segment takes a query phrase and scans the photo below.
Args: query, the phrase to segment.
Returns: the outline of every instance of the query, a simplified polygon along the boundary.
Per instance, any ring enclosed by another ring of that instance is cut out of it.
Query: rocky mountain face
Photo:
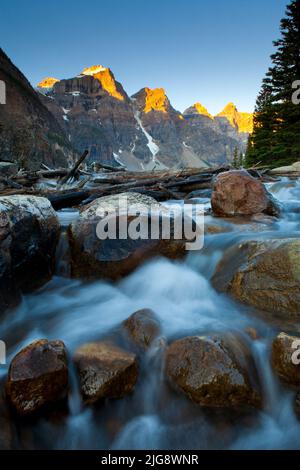
[[[235,106],[230,104],[217,116],[212,116],[199,102],[189,108],[182,114],[174,109],[162,88],[152,89],[145,87],[131,97],[128,96],[120,83],[116,81],[110,69],[99,65],[86,68],[80,75],[63,81],[52,77],[44,80],[38,86],[41,100],[56,118],[68,137],[71,144],[80,152],[87,148],[90,150],[89,162],[99,161],[111,164],[123,164],[129,169],[148,170],[169,167],[197,167],[228,162],[232,160],[234,149],[238,148],[241,153],[245,151],[249,131],[251,131],[252,116],[245,113],[239,113]]]
[[[40,94],[35,91],[25,77],[13,64],[1,48],[0,50],[0,80],[5,83],[6,93],[6,104],[0,104],[0,161],[12,161],[17,162],[19,166],[29,169],[40,169],[41,162],[53,167],[66,166],[73,160],[75,153],[70,142],[54,116],[40,100]],[[49,89],[53,85],[49,83]]]

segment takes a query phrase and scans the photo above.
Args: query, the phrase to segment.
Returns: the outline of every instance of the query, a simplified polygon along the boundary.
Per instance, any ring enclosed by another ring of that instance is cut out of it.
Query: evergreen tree
[[[294,92],[293,84],[296,80],[300,80],[300,0],[292,0],[287,7],[286,16],[281,22],[281,38],[273,43],[277,51],[271,56],[272,66],[267,73],[257,100],[254,118],[254,130],[249,139],[246,160],[247,166],[260,163],[260,164],[273,167],[292,163],[300,159],[300,105],[292,104],[292,96]]]
[[[233,166],[236,170],[238,168],[239,164],[239,154],[238,149],[239,148],[235,147],[233,157]]]
[[[241,168],[243,168],[244,164],[244,154],[241,152],[240,151],[239,162],[238,167]]]

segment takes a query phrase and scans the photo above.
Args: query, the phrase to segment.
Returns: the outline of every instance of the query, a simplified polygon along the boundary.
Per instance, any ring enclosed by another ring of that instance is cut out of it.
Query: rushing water
[[[0,326],[0,336],[8,345],[8,362],[25,345],[38,338],[62,339],[71,353],[83,342],[119,336],[121,322],[139,308],[152,308],[160,319],[162,327],[162,336],[142,360],[140,377],[134,393],[120,400],[112,400],[93,408],[84,408],[81,402],[75,371],[70,371],[71,389],[69,400],[69,412],[41,418],[33,422],[17,422],[18,444],[19,448],[86,449],[164,449],[215,449],[222,448],[245,449],[273,449],[300,448],[299,438],[300,426],[293,409],[294,393],[282,388],[274,376],[269,365],[270,346],[273,336],[284,326],[270,320],[266,323],[260,315],[216,292],[210,284],[210,278],[225,249],[231,245],[245,239],[298,237],[300,232],[300,186],[298,180],[284,179],[266,186],[282,202],[283,216],[276,222],[267,218],[251,221],[214,219],[214,223],[225,226],[227,232],[206,236],[204,249],[199,254],[191,253],[183,263],[159,259],[146,263],[117,285],[101,281],[85,283],[68,279],[68,264],[66,254],[66,244],[63,238],[58,249],[57,276],[37,293],[25,297],[20,307],[6,315]],[[243,335],[251,348],[259,375],[264,397],[264,409],[250,417],[238,418],[221,413],[205,411],[169,389],[163,374],[163,350],[167,341],[192,334],[213,332],[236,331]],[[64,227],[78,216],[77,211],[64,211],[58,215]],[[258,330],[259,340],[253,341],[244,333],[247,326]],[[287,325],[290,331],[299,331],[299,325]],[[0,372],[4,377],[7,371],[3,366]],[[206,222],[211,223],[213,219],[207,215]],[[201,201],[207,204],[207,198]]]

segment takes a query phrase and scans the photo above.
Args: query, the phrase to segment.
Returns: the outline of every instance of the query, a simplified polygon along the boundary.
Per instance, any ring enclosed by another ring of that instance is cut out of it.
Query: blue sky
[[[262,79],[270,62],[269,57],[273,50],[272,41],[279,37],[279,22],[284,13],[288,0],[172,0],[54,0],[48,2],[39,2],[35,0],[11,0],[0,4],[0,45],[27,77],[33,85],[46,76],[68,78],[77,75],[85,67],[95,64],[100,64],[110,67],[129,95],[144,87],[164,87],[174,107],[182,111],[196,101],[200,101],[214,114],[220,111],[228,101],[233,101],[241,111],[252,111]]]

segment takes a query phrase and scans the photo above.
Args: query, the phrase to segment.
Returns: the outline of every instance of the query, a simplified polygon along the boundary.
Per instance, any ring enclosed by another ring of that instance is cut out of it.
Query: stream
[[[278,182],[266,184],[267,188],[282,204],[282,214],[279,220],[272,220],[268,217],[256,220],[218,219],[206,215],[206,222],[224,226],[226,232],[206,235],[204,247],[199,253],[191,252],[183,262],[158,259],[148,262],[117,284],[101,281],[89,283],[68,279],[68,264],[65,258],[65,242],[63,237],[58,248],[57,275],[38,292],[24,297],[21,306],[5,315],[0,327],[0,337],[8,346],[7,364],[20,349],[34,340],[43,338],[64,340],[70,355],[81,344],[91,341],[118,337],[121,322],[139,309],[152,308],[161,321],[162,336],[141,360],[140,375],[134,393],[120,400],[110,400],[95,407],[84,407],[81,401],[75,371],[70,372],[71,387],[68,414],[64,411],[30,421],[20,421],[15,424],[19,449],[288,449],[300,449],[300,425],[293,408],[295,394],[284,388],[272,373],[269,362],[271,341],[279,331],[300,333],[300,324],[285,324],[276,318],[269,318],[216,292],[210,283],[210,279],[225,249],[246,239],[295,238],[300,236],[300,180],[282,178]],[[226,331],[239,332],[249,343],[262,384],[264,403],[263,410],[244,417],[201,409],[183,396],[171,390],[165,380],[163,372],[163,352],[165,343],[184,336]],[[62,226],[66,226],[79,215],[77,211],[67,210],[59,213]],[[253,327],[258,333],[259,340],[253,341],[244,331]],[[196,201],[209,205],[207,193]],[[1,365],[0,374],[3,379],[8,369]]]

